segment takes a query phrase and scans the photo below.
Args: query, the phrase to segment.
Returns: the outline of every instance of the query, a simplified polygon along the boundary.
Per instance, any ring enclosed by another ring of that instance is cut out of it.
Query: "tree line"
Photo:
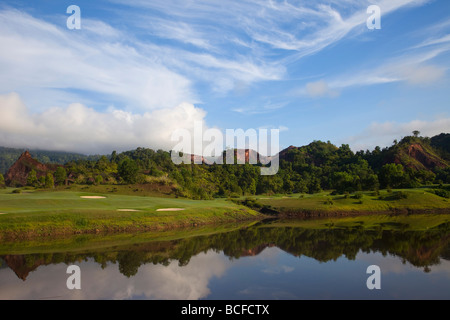
[[[338,147],[329,142],[315,141],[306,146],[287,149],[280,157],[280,170],[275,176],[261,176],[259,165],[205,164],[200,165],[188,164],[174,165],[169,152],[142,148],[120,153],[114,152],[107,156],[100,156],[95,159],[78,159],[69,161],[62,167],[44,177],[36,178],[36,172],[31,171],[27,181],[28,185],[36,187],[47,187],[69,183],[74,184],[123,184],[172,183],[177,185],[177,195],[197,199],[210,199],[216,197],[239,197],[243,195],[305,193],[316,193],[325,190],[334,190],[339,194],[361,191],[374,191],[387,188],[409,188],[436,183],[441,184],[450,183],[450,169],[449,165],[430,168],[409,166],[395,160],[401,160],[403,150],[412,144],[418,144],[429,152],[439,156],[443,163],[449,160],[448,155],[449,135],[437,136],[438,143],[433,143],[433,139],[419,137],[417,133],[412,136],[403,138],[400,142],[394,141],[393,146],[382,149],[377,147],[372,151],[353,152],[346,143]],[[0,176],[0,186],[4,177]]]

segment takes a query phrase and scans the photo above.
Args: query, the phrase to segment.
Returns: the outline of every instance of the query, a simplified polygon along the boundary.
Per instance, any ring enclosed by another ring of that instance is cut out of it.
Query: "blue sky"
[[[355,150],[386,146],[417,129],[427,136],[450,131],[449,101],[450,29],[450,2],[445,0],[395,0],[259,1],[253,0],[203,1],[142,1],[52,1],[1,1],[0,10],[0,145],[95,153],[128,150],[139,146],[169,150],[174,144],[170,139],[171,133],[178,128],[192,129],[195,121],[202,121],[205,128],[232,129],[269,128],[280,129],[280,147],[305,145],[314,140],[330,141],[335,144],[348,143]],[[381,30],[369,30],[366,25],[367,9],[373,3],[381,8]],[[68,5],[77,4],[81,10],[81,30],[69,30],[66,25]]]

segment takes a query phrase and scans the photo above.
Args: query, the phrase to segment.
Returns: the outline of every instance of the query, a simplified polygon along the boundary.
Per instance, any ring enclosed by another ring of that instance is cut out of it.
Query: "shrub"
[[[450,192],[446,190],[442,189],[434,189],[430,191],[432,193],[438,196],[445,198],[450,198]]]
[[[11,192],[15,194],[19,194],[23,191],[20,189],[15,189]]]
[[[353,198],[356,199],[362,199],[363,198],[363,194],[361,192],[357,192],[359,193],[354,194]]]
[[[402,191],[398,191],[393,194],[393,199],[397,200],[406,199],[408,198],[408,194],[405,192]]]

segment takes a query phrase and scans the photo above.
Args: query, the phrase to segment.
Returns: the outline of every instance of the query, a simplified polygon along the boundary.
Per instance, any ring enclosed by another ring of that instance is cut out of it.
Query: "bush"
[[[15,194],[19,194],[23,191],[20,189],[15,189],[11,192]]]
[[[393,194],[393,199],[397,200],[406,199],[408,198],[408,194],[405,192],[402,191],[398,191]]]
[[[363,194],[361,192],[357,192],[359,193],[354,194],[353,198],[356,199],[362,199],[363,198]]]
[[[442,189],[432,189],[434,190],[430,190],[430,192],[438,196],[445,198],[450,198],[450,192],[446,190]]]

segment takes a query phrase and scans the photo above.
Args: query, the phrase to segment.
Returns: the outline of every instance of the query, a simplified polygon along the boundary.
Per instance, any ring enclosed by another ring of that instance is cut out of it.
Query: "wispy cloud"
[[[110,96],[111,100],[136,109],[145,110],[164,107],[172,107],[184,101],[197,101],[192,90],[190,79],[171,70],[166,66],[155,62],[155,56],[143,55],[134,48],[117,41],[107,41],[111,38],[100,40],[92,35],[105,34],[111,37],[120,37],[120,32],[100,21],[87,21],[87,28],[78,33],[59,27],[16,10],[0,11],[0,42],[3,49],[0,53],[0,67],[4,76],[0,77],[0,85],[3,92],[23,91],[29,94],[28,88],[34,88],[35,96],[28,97],[27,101],[39,101],[43,96],[54,94],[54,89],[67,90],[82,90]]]
[[[275,103],[269,102],[259,106],[243,107],[237,108],[233,108],[232,111],[246,115],[253,115],[270,113],[275,111],[284,107],[289,103],[287,102],[283,102]]]

